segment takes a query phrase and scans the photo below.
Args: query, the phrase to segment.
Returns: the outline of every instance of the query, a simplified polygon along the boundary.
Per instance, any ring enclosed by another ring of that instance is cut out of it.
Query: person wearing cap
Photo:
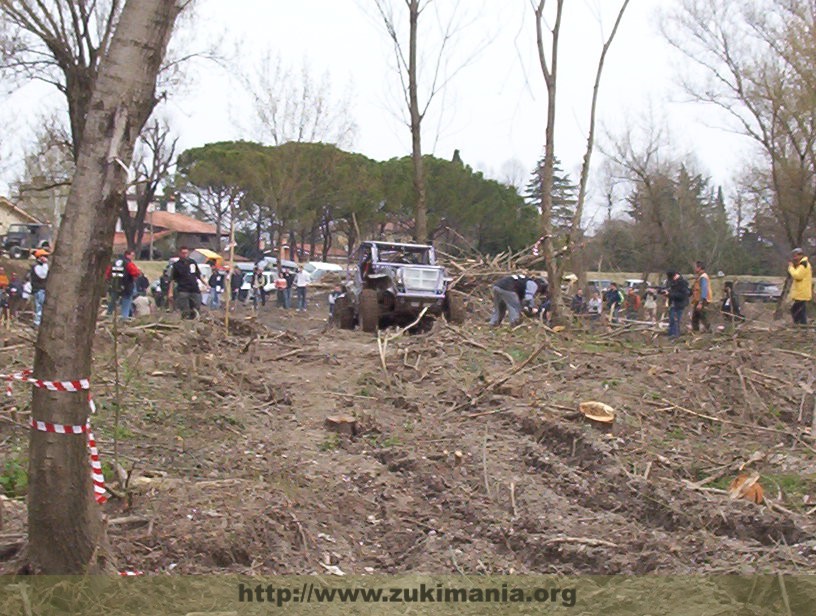
[[[30,279],[34,301],[34,316],[33,323],[35,327],[39,327],[41,322],[46,290],[46,281],[48,274],[48,253],[43,250],[37,250],[34,254],[36,262],[31,269],[30,274]]]
[[[812,300],[813,284],[812,268],[808,259],[801,248],[795,248],[792,252],[788,267],[788,273],[792,280],[790,298],[792,302],[791,313],[794,324],[807,325],[807,303]]]
[[[680,274],[670,269],[667,273],[667,291],[669,306],[669,322],[668,337],[675,339],[680,336],[682,316],[689,303],[690,290],[688,283]]]

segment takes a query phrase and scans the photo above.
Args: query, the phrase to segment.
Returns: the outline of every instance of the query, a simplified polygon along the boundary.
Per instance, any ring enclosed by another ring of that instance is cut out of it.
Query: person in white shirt
[[[38,250],[33,254],[37,260],[30,273],[30,278],[34,303],[34,326],[39,327],[41,323],[42,313],[45,300],[46,290],[46,281],[48,274],[48,253],[43,250]]]
[[[302,267],[299,267],[295,279],[295,283],[297,294],[298,305],[297,308],[298,311],[306,311],[306,291],[309,281],[309,277],[308,273],[304,271]]]
[[[599,293],[594,293],[592,297],[589,301],[587,307],[587,313],[592,316],[590,318],[594,319],[598,319],[602,311],[602,304]]]

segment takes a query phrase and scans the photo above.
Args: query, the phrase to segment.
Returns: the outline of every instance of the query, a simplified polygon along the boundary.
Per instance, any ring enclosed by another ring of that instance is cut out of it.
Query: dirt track
[[[816,552],[816,454],[809,433],[813,402],[799,385],[813,370],[813,332],[797,335],[779,325],[730,336],[707,336],[672,345],[649,332],[552,334],[536,324],[492,330],[472,322],[460,329],[438,323],[430,334],[402,337],[388,344],[386,378],[374,336],[325,328],[324,313],[285,314],[271,307],[256,322],[239,313],[237,334],[227,339],[213,323],[181,324],[171,318],[169,330],[137,326],[125,330],[120,349],[124,423],[118,431],[125,469],[133,469],[131,502],[113,499],[105,507],[116,565],[155,572],[323,573],[335,566],[344,572],[591,573],[810,571]],[[97,427],[103,461],[112,462],[113,392],[110,334],[102,327],[97,341],[95,395],[100,407]],[[771,506],[730,499],[725,490],[741,464],[752,458]],[[585,420],[574,408],[585,400],[603,400],[619,412],[611,431]],[[26,431],[7,422],[0,424],[5,456],[24,448]],[[338,435],[325,429],[327,415],[352,415],[358,424],[355,436]],[[6,534],[22,530],[25,506],[20,502],[5,502]],[[24,424],[26,408],[15,415]]]

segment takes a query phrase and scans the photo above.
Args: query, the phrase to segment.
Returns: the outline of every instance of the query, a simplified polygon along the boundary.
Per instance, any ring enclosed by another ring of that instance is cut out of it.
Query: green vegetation
[[[21,458],[19,452],[16,457],[7,460],[3,466],[0,475],[0,485],[5,495],[10,498],[21,497],[27,495],[28,479],[27,469],[28,465],[27,459]]]

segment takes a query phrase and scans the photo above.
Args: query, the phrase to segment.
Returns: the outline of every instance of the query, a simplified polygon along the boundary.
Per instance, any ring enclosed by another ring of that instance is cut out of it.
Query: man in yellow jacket
[[[806,256],[801,248],[795,248],[792,252],[791,260],[788,267],[788,273],[793,281],[790,293],[790,298],[792,302],[791,312],[794,324],[807,324],[807,303],[812,300],[813,284],[812,268]]]

